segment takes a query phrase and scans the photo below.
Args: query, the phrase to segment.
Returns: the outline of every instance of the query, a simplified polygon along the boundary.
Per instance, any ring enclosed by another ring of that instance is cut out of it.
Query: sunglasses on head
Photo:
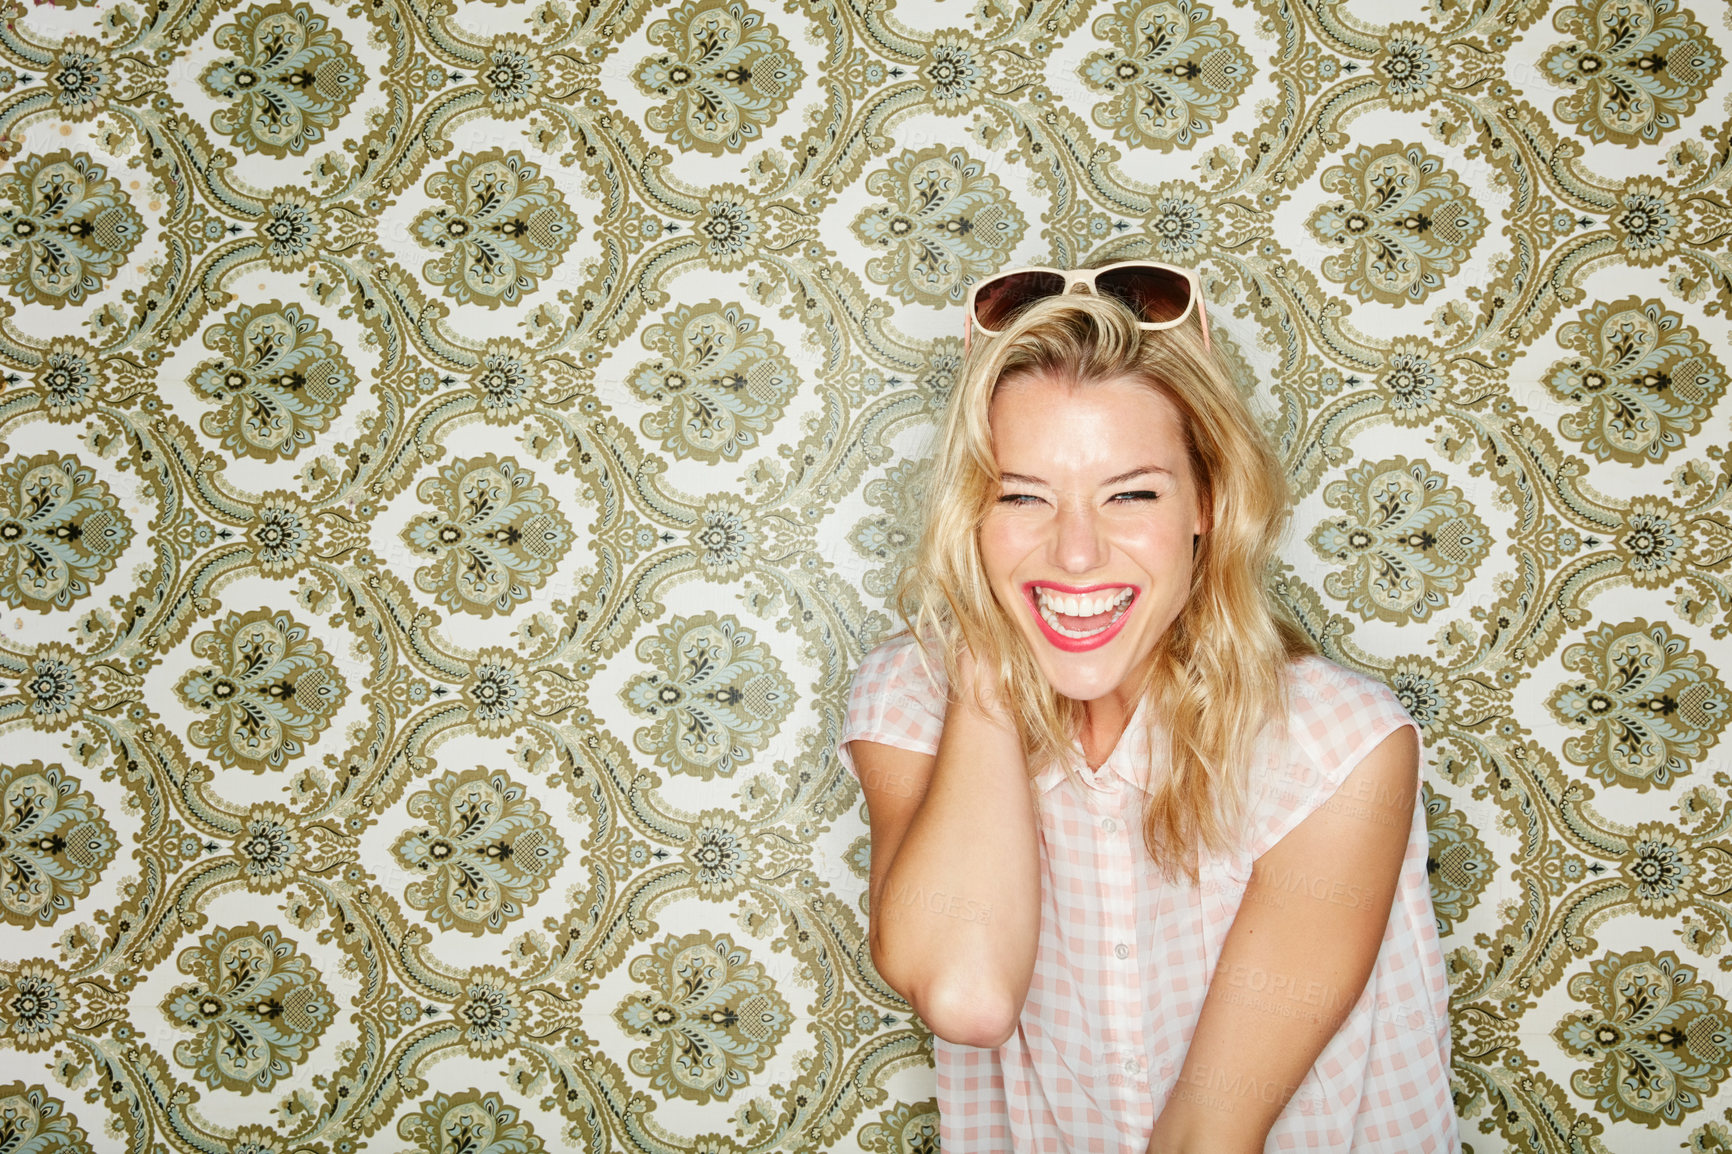
[[[974,330],[987,338],[1001,334],[1024,308],[1042,298],[1063,295],[1080,283],[1096,294],[1113,297],[1131,308],[1145,331],[1176,327],[1188,318],[1194,306],[1197,310],[1205,349],[1209,348],[1208,326],[1197,277],[1193,270],[1151,261],[1125,261],[1094,269],[1063,270],[1035,265],[1006,271],[976,283],[969,292],[965,320],[965,349],[970,343]]]

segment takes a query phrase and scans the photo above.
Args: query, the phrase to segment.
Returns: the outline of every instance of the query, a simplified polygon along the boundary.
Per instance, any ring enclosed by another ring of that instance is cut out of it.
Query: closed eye
[[[1152,491],[1142,490],[1140,491],[1130,491],[1116,494],[1110,499],[1114,501],[1132,501],[1157,500],[1159,495]]]
[[[997,499],[997,503],[1018,506],[1042,501],[1040,497],[1030,494],[1004,494]]]

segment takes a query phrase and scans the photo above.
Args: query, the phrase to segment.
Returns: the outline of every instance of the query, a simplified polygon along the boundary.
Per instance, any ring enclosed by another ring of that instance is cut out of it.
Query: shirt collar
[[[1084,787],[1098,794],[1117,793],[1125,782],[1148,794],[1151,771],[1146,721],[1146,698],[1137,707],[1107,760],[1095,771],[1088,770],[1079,742],[1068,747],[1066,760],[1051,763],[1032,780],[1036,793],[1044,795],[1066,778],[1068,765],[1073,764]]]

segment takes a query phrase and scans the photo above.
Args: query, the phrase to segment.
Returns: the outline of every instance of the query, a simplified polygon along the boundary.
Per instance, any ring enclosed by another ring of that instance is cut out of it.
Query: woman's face
[[[1078,388],[1046,376],[1026,375],[1007,380],[997,389],[989,414],[995,458],[1002,474],[1001,490],[979,529],[985,571],[1000,604],[1023,632],[1042,671],[1059,694],[1078,700],[1093,701],[1118,691],[1124,705],[1155,646],[1181,610],[1190,590],[1194,537],[1206,529],[1178,411],[1169,399],[1128,377]]]

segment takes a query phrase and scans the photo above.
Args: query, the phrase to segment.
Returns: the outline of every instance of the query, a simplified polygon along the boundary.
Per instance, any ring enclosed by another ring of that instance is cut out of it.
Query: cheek
[[[989,517],[980,530],[978,542],[982,565],[989,580],[995,584],[1012,570],[1027,550],[1020,548],[1021,543],[1015,526],[1000,518]]]
[[[1147,576],[1157,601],[1183,600],[1188,595],[1192,578],[1193,558],[1192,536],[1187,525],[1183,532],[1165,531],[1136,542],[1135,553],[1127,549],[1127,554]]]

